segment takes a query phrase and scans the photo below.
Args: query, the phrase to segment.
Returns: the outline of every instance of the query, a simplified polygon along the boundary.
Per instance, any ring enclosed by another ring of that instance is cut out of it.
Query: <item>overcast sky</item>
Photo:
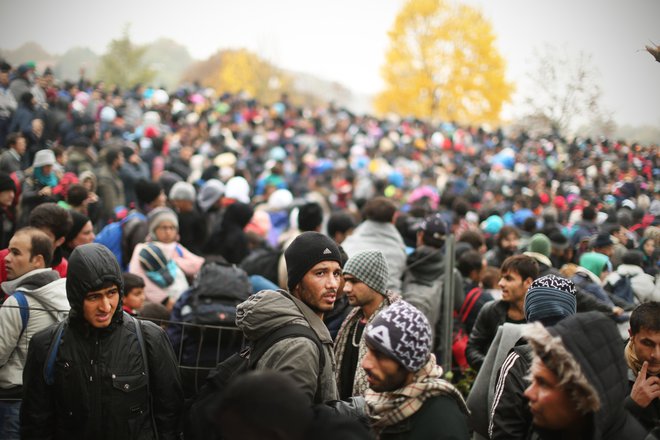
[[[36,41],[50,52],[61,53],[74,46],[86,46],[100,54],[105,51],[110,40],[119,36],[125,23],[131,23],[131,36],[136,43],[147,43],[161,37],[168,37],[186,46],[194,58],[203,59],[221,48],[246,47],[284,68],[311,73],[329,80],[335,80],[360,93],[377,93],[383,85],[380,72],[388,42],[387,34],[404,0],[187,0],[174,2],[161,0],[116,0],[106,1],[70,0],[0,0],[0,48],[14,49],[28,41]],[[570,52],[583,51],[592,55],[594,67],[598,70],[604,94],[604,103],[619,123],[660,125],[660,65],[642,48],[651,41],[660,44],[660,0],[465,0],[471,4],[478,6],[491,21],[498,37],[497,45],[508,63],[508,79],[521,84],[532,61],[534,50],[546,43],[567,47]]]

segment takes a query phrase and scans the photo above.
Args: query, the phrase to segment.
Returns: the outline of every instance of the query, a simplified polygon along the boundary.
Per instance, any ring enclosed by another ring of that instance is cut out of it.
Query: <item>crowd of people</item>
[[[285,94],[275,103],[261,103],[241,93],[220,95],[193,83],[171,92],[139,84],[127,91],[100,81],[64,81],[30,63],[12,66],[2,60],[0,70],[0,286],[4,299],[0,312],[0,438],[178,438],[185,430],[185,438],[381,438],[656,438],[660,428],[660,147],[607,139],[530,138],[527,134],[406,118],[361,116],[331,104],[312,108],[294,105]],[[221,380],[244,358],[252,371],[226,383]],[[204,325],[232,328],[239,338],[210,337]],[[463,396],[454,385],[471,371],[477,373],[473,388]],[[451,351],[453,384],[438,363]],[[451,336],[445,317],[453,315]]]

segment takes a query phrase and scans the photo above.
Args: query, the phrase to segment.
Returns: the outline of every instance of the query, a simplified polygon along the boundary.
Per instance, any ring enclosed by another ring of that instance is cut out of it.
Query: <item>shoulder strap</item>
[[[135,326],[135,329],[144,365],[146,382],[147,394],[149,398],[151,408],[149,410],[151,415],[152,427],[156,439],[158,439],[158,434],[155,423],[153,407],[153,398],[150,391],[150,386],[149,363],[145,344],[141,326],[141,320],[137,319],[126,312],[124,312],[124,319],[128,318],[132,320]]]
[[[55,333],[51,341],[50,347],[46,359],[46,363],[44,367],[44,380],[46,384],[50,386],[54,383],[54,367],[62,337],[66,324],[66,320],[59,322],[56,329]]]
[[[29,306],[26,298],[23,292],[17,291],[12,295],[18,304],[22,323],[21,331],[19,337],[19,341],[27,327],[28,322],[30,314],[29,310]]]
[[[250,351],[249,360],[249,368],[253,369],[256,364],[269,348],[270,348],[276,343],[282,340],[295,337],[304,337],[314,342],[319,350],[320,356],[319,362],[321,371],[325,365],[325,356],[323,347],[317,335],[310,327],[300,324],[293,324],[283,326],[255,342]]]
[[[476,302],[480,297],[483,289],[479,287],[475,287],[468,293],[463,304],[459,313],[460,318],[462,323],[464,323],[469,315]]]
[[[326,362],[323,346],[315,332],[310,327],[300,324],[292,324],[283,326],[264,337],[256,341],[250,350],[248,361],[248,370],[254,369],[256,365],[265,352],[276,343],[282,340],[294,337],[304,337],[314,342],[318,349],[319,353],[319,373],[317,377],[317,390],[315,400],[320,394],[322,373]]]

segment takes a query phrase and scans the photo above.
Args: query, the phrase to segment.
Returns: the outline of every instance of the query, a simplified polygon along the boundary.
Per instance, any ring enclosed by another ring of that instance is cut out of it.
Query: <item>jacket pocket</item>
[[[147,380],[145,374],[127,375],[114,375],[113,373],[112,378],[113,389],[114,388],[125,393],[130,393],[137,390],[147,386]]]
[[[143,416],[149,412],[148,404],[147,379],[145,375],[143,373],[130,375],[111,375],[113,394],[113,407],[121,414],[120,418],[124,418],[128,419]]]

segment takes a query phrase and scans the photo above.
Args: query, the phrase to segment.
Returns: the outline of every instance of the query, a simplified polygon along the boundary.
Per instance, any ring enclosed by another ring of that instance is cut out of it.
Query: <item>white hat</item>
[[[53,151],[49,149],[44,149],[37,152],[34,159],[33,167],[41,167],[49,165],[54,165],[56,161],[55,156]]]
[[[249,192],[250,194],[250,188],[249,184],[246,179],[240,176],[236,176],[229,179],[226,184],[225,189],[225,197],[233,199],[243,203],[249,203],[250,201]]]
[[[290,191],[285,189],[278,189],[271,194],[268,200],[267,204],[269,210],[274,211],[279,211],[284,210],[289,208],[293,201],[293,197]]]

